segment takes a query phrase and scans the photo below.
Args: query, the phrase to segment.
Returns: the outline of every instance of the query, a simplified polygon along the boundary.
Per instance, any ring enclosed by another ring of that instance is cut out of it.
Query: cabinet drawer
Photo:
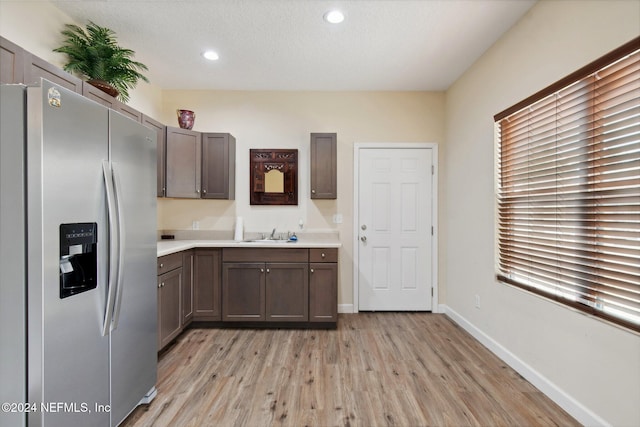
[[[313,248],[309,250],[309,262],[334,262],[332,263],[338,262],[338,248]]]
[[[182,267],[182,256],[183,258],[182,252],[175,253],[157,258],[158,275],[168,272],[177,268]]]

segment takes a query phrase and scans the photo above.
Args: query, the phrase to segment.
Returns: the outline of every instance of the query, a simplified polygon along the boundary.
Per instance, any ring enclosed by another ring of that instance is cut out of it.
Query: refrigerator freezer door
[[[156,223],[156,133],[138,123],[110,110],[111,167],[114,177],[115,191],[119,214],[120,242],[121,251],[120,282],[117,289],[111,336],[111,372],[112,426],[118,425],[137,405],[147,392],[155,387],[157,375],[157,297],[156,278],[157,274]]]
[[[1,274],[0,295],[0,379],[0,402],[26,402],[26,392],[26,303],[25,226],[24,129],[25,88],[17,85],[7,86],[2,84],[0,92],[0,204],[2,211],[0,215],[0,270]],[[26,426],[26,418],[25,413],[0,413],[0,426]]]
[[[44,404],[46,409],[28,414],[29,426],[67,426],[109,425],[109,412],[95,410],[109,406],[109,337],[102,335],[106,297],[107,229],[104,183],[102,173],[102,161],[108,158],[108,109],[63,88],[42,79],[41,87],[27,89],[27,130],[28,258],[28,402]],[[96,223],[97,288],[60,299],[60,225],[71,223]]]

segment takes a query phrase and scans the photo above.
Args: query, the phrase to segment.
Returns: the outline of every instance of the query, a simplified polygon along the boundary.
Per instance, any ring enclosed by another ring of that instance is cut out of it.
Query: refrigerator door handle
[[[118,238],[118,251],[117,255],[118,263],[118,268],[116,278],[116,283],[115,306],[112,320],[111,331],[115,330],[118,324],[122,298],[124,282],[124,267],[125,227],[123,210],[122,208],[124,204],[122,197],[122,187],[120,183],[119,177],[113,163],[111,164],[115,194],[117,218],[118,226],[117,230]]]
[[[103,163],[103,173],[105,184],[108,214],[109,230],[109,258],[108,281],[108,293],[103,325],[102,335],[105,336],[109,334],[111,328],[116,292],[116,285],[118,265],[119,244],[118,239],[118,220],[114,186],[113,175],[110,163],[106,159]]]

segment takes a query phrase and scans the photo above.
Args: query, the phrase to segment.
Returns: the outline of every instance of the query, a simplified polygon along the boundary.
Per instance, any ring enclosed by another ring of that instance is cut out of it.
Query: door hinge
[[[431,226],[431,234],[433,237],[434,233],[434,228],[435,227]]]
[[[433,298],[434,294],[434,290],[432,286],[431,291],[431,295]]]
[[[433,164],[431,167],[431,172],[433,176],[435,172],[435,167]]]

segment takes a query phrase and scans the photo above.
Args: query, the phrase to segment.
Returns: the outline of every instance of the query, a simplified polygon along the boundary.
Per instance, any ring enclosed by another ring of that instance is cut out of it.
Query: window
[[[498,139],[498,279],[640,332],[640,37],[540,92],[495,116]]]

